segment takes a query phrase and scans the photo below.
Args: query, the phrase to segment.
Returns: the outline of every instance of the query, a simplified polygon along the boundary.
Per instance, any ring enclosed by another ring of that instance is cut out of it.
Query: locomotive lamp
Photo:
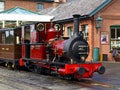
[[[100,16],[100,14],[96,19],[96,29],[98,33],[98,28],[99,30],[102,26],[103,17],[102,19]]]

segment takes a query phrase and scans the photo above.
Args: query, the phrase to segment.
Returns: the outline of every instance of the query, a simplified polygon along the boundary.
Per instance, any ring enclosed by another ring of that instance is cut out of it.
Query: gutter
[[[113,0],[107,0],[99,6],[88,15],[91,17],[94,15],[107,5]]]

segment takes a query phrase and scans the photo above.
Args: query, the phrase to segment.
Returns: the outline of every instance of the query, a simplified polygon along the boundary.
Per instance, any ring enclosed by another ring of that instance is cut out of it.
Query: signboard
[[[108,32],[101,32],[101,44],[108,44]]]

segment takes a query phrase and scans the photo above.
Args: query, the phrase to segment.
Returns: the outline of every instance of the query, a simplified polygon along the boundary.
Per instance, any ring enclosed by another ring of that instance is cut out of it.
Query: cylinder
[[[96,46],[93,50],[93,61],[99,61],[99,48],[97,47]]]

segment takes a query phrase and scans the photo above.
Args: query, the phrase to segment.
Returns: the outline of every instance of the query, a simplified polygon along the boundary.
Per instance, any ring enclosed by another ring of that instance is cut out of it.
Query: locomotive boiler
[[[66,38],[62,37],[62,30],[61,25],[57,24],[55,25],[51,23],[38,23],[34,25],[23,26],[22,29],[22,34],[21,38],[22,42],[22,57],[20,60],[20,66],[23,66],[28,68],[29,70],[42,73],[53,74],[59,75],[64,77],[68,77],[77,79],[84,78],[90,78],[92,77],[94,72],[98,72],[99,74],[103,74],[105,71],[105,67],[100,63],[86,62],[86,59],[89,53],[89,46],[87,42],[83,37],[83,35],[81,31],[79,31],[79,25],[80,15],[73,15],[74,21],[74,32],[72,37],[70,38]],[[53,25],[57,27],[53,28]]]

